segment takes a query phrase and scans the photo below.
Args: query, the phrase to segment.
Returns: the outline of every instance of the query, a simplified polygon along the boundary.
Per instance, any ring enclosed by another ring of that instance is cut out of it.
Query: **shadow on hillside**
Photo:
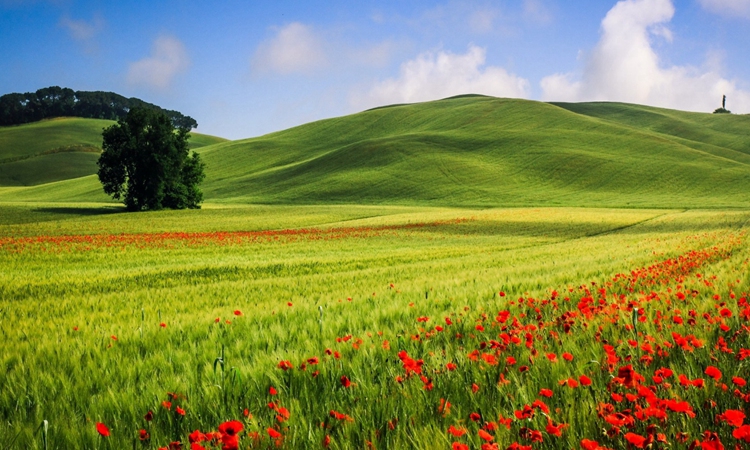
[[[56,214],[72,216],[88,216],[105,215],[125,212],[126,208],[123,206],[104,206],[100,207],[49,207],[37,208],[33,211],[41,213]]]

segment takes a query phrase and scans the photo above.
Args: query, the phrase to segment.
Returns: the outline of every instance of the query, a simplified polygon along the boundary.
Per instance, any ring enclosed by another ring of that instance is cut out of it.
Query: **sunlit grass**
[[[187,442],[187,434],[196,429],[211,431],[229,419],[244,421],[242,449],[254,442],[245,431],[258,432],[264,446],[273,445],[265,428],[276,427],[284,436],[284,447],[317,448],[328,433],[332,448],[363,448],[369,440],[379,448],[449,448],[454,439],[479,447],[478,425],[503,418],[537,399],[540,386],[555,390],[548,402],[554,422],[568,424],[561,438],[548,436],[533,448],[578,448],[580,438],[600,439],[604,424],[593,412],[608,396],[609,373],[603,367],[601,343],[594,343],[598,325],[623,356],[634,333],[623,326],[631,321],[629,313],[621,310],[618,323],[594,316],[587,327],[576,321],[573,333],[556,340],[545,330],[533,365],[524,346],[507,351],[519,358],[516,366],[473,363],[467,355],[481,343],[499,339],[495,314],[508,308],[515,317],[525,309],[510,304],[520,298],[549,299],[555,289],[564,310],[574,309],[586,286],[595,294],[599,286],[639,301],[652,290],[669,299],[667,291],[696,289],[700,294],[682,309],[717,314],[712,296],[747,291],[745,229],[750,213],[738,211],[555,209],[499,209],[481,210],[381,207],[211,207],[181,215],[170,212],[99,216],[100,205],[64,206],[57,209],[17,203],[4,208],[0,239],[34,236],[59,237],[84,234],[133,234],[143,241],[113,246],[70,247],[56,241],[11,252],[0,247],[0,437],[2,448],[43,448],[38,425],[48,419],[50,448],[132,448],[142,427],[151,435],[145,447],[155,449],[174,441]],[[632,295],[611,281],[615,275],[715,245],[732,251],[693,270],[710,279],[694,277],[661,285],[639,287]],[[281,230],[290,228],[343,229],[335,238],[278,239],[234,243],[177,241],[166,247],[152,243],[155,234],[173,231]],[[670,431],[685,429],[693,439],[713,423],[716,412],[700,410],[707,398],[733,405],[737,400],[708,383],[705,390],[683,391],[677,385],[668,395],[687,397],[699,416],[695,421],[669,422]],[[692,378],[702,377],[718,332],[702,322],[697,327],[673,329],[698,335],[708,346],[691,354],[674,353],[647,371],[664,364]],[[405,374],[397,355],[399,349],[424,362],[424,373],[435,385],[429,392],[417,376],[397,382]],[[503,449],[516,440],[523,422],[514,422],[512,434],[502,426],[494,434]],[[558,381],[586,373],[594,380],[588,389],[560,387]],[[667,340],[670,333],[646,322],[637,331]],[[278,426],[271,400],[291,411],[289,420]],[[546,361],[545,352],[575,354],[575,363]],[[460,440],[445,433],[451,424],[472,431]],[[741,374],[742,365],[717,353],[722,365]],[[331,409],[351,416],[355,422],[338,422],[328,416]],[[103,422],[112,430],[108,438],[99,437],[93,424]],[[437,411],[441,397],[454,405],[445,417]],[[161,404],[169,392],[180,394],[169,411]],[[543,431],[547,420],[539,415],[526,425]],[[286,372],[276,367],[281,360],[290,360],[295,368]],[[300,371],[300,365],[315,355],[321,362]],[[553,321],[556,313],[544,307],[543,321]],[[732,330],[742,323],[735,305]],[[472,411],[483,415],[479,424],[467,418]],[[606,442],[615,448],[625,448],[621,438]],[[341,360],[325,354],[326,348],[341,352]],[[342,374],[355,384],[349,389],[341,385]],[[151,409],[155,420],[149,424],[142,417]],[[444,369],[448,361],[459,365],[453,373]],[[185,417],[174,414],[177,404],[186,411]],[[280,391],[275,398],[268,394],[269,385]],[[652,303],[642,303],[653,319]],[[529,314],[523,324],[539,322]],[[500,373],[511,383],[498,384]],[[516,369],[529,364],[527,373]]]

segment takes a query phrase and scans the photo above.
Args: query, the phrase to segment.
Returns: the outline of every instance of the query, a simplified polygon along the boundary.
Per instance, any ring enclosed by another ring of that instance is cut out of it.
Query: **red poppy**
[[[231,435],[223,434],[220,438],[222,444],[222,450],[239,450],[239,437],[236,435]]]
[[[580,442],[581,448],[584,450],[598,450],[601,448],[600,447],[597,441],[595,441],[587,439],[582,439]]]
[[[176,409],[176,413],[181,416],[185,416],[185,410],[177,406]]]
[[[637,374],[631,365],[626,365],[618,368],[618,373],[617,378],[620,380],[621,384],[628,388],[634,388],[636,383],[644,378]]]
[[[232,421],[228,421],[223,423],[218,427],[218,431],[223,435],[236,436],[239,432],[243,430],[243,424],[238,421],[234,420]]]
[[[717,368],[713,366],[708,366],[705,371],[704,373],[710,377],[717,381],[721,379],[722,375],[721,371]]]
[[[540,390],[539,395],[549,398],[553,396],[553,391],[549,389],[543,388],[541,389]]]
[[[526,428],[522,428],[519,432],[520,436],[533,442],[543,442],[543,436],[541,432],[542,431]]]
[[[143,429],[139,430],[139,440],[141,441],[145,441],[149,439],[149,434],[146,429]]]
[[[532,408],[535,408],[540,410],[546,414],[550,414],[550,410],[548,406],[542,401],[538,399],[531,404]]]
[[[629,433],[631,432],[625,434],[625,438],[629,443],[637,448],[644,448],[645,443],[647,439],[644,437],[640,435],[633,433]]]
[[[738,427],[742,426],[745,418],[745,414],[740,410],[727,410],[722,414],[718,415],[717,418],[726,422],[734,427]]]
[[[340,381],[341,385],[345,388],[349,388],[351,385],[352,384],[350,380],[347,376],[343,375],[342,377],[341,375]]]
[[[144,419],[149,422],[153,420],[153,412],[149,410],[144,416]]]
[[[717,434],[708,430],[704,432],[704,440],[700,443],[702,450],[724,450],[724,447],[719,438],[718,434]]]
[[[489,442],[495,439],[494,438],[491,434],[488,433],[484,430],[481,429],[477,431],[480,438],[488,442]]]
[[[191,444],[209,440],[208,439],[207,436],[198,430],[193,431],[195,432],[190,433],[188,437]]]
[[[574,358],[572,354],[567,352],[566,352],[562,354],[563,359],[564,359],[567,361],[572,361]]]
[[[521,410],[515,410],[514,413],[515,417],[519,420],[527,419],[531,418],[534,414],[534,410],[528,405],[524,405],[523,409]]]
[[[513,442],[507,449],[508,450],[533,450],[531,445],[522,445],[517,442]]]
[[[328,448],[330,446],[331,440],[331,439],[330,435],[325,435],[323,441],[322,440],[322,445],[324,448]]]
[[[447,433],[448,433],[456,437],[460,437],[466,434],[467,430],[463,428],[457,428],[452,425],[448,428]]]
[[[733,431],[732,436],[737,439],[745,442],[750,443],[750,425],[744,425],[738,428]]]
[[[236,310],[233,312],[235,316],[241,316],[242,314],[243,313],[239,310]]]
[[[612,414],[604,415],[604,420],[615,427],[631,426],[630,425],[634,424],[634,419],[631,417],[621,413],[616,413]]]
[[[582,374],[579,378],[580,384],[584,386],[589,386],[592,384],[592,380],[584,374]]]
[[[269,427],[268,429],[267,427],[267,432],[270,437],[276,439],[276,438],[280,438],[282,435],[278,431],[274,429]]]
[[[102,423],[98,422],[96,424],[96,429],[99,434],[104,437],[108,437],[110,435],[110,431],[106,425]]]
[[[548,423],[545,429],[545,430],[548,434],[560,437],[562,436],[562,429],[566,427],[568,425],[566,424],[561,424],[555,425],[552,421],[552,420],[548,418]]]
[[[276,418],[278,422],[282,423],[290,418],[290,414],[289,410],[284,407],[279,406],[276,410],[278,414],[277,414]]]
[[[272,386],[270,386],[269,389],[269,394],[272,396],[276,396],[277,394],[277,390]]]
[[[469,446],[466,444],[457,442],[453,442],[452,445],[452,450],[469,450]]]

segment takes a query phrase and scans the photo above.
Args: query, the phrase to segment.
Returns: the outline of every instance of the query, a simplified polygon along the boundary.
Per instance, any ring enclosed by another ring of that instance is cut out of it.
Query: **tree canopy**
[[[132,108],[152,109],[166,114],[176,127],[184,127],[190,129],[197,127],[197,123],[194,119],[179,112],[165,109],[136,98],[128,98],[112,92],[94,91],[73,91],[72,89],[53,86],[37,90],[33,93],[13,93],[0,96],[0,125],[14,125],[33,122],[48,118],[68,116],[75,117],[115,120],[125,117]]]
[[[117,200],[122,199],[129,211],[168,209],[200,208],[203,196],[198,186],[204,179],[204,164],[197,153],[190,154],[188,146],[189,132],[188,127],[175,127],[169,116],[151,109],[138,108],[130,110],[125,117],[103,131],[103,151],[98,162],[98,175],[105,192]]]

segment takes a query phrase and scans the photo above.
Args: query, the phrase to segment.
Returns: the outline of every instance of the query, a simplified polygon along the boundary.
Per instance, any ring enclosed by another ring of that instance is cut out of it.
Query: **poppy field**
[[[750,347],[749,212],[741,210],[628,210],[572,208],[468,209],[360,206],[208,206],[200,211],[122,214],[97,205],[41,208],[30,204],[0,204],[0,429],[0,449],[268,449],[272,448],[561,449],[750,449]]]

